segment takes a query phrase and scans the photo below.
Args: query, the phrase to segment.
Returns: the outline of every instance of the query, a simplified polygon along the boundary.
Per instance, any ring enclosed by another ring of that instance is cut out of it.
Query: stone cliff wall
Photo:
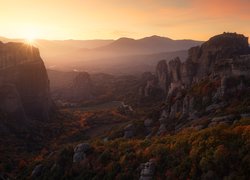
[[[26,45],[22,43],[12,43],[12,42],[4,44],[0,42],[0,69],[2,69],[18,65],[24,63],[34,61],[42,61],[40,57],[39,50],[36,48],[29,45]]]
[[[186,61],[182,63],[178,57],[172,60],[170,60],[168,64],[163,60],[158,63],[156,70],[156,74],[160,87],[167,93],[174,88],[182,86],[185,87],[190,87],[194,83],[208,76],[214,76],[218,75],[221,77],[226,76],[241,75],[245,75],[249,76],[249,69],[250,55],[250,51],[248,43],[248,38],[242,35],[234,33],[226,33],[213,37],[199,47],[194,47],[189,50],[189,55]]]
[[[51,101],[49,89],[49,81],[45,67],[43,62],[40,56],[38,49],[34,47],[20,43],[8,43],[6,44],[0,43],[0,99],[1,97],[0,106],[0,110],[11,115],[21,119],[26,119],[49,120],[49,112],[51,108]]]
[[[223,108],[227,105],[231,98],[238,98],[235,96],[242,94],[249,94],[250,84],[250,51],[248,43],[248,38],[242,35],[234,33],[225,33],[213,37],[199,47],[199,46],[191,48],[187,59],[182,63],[178,57],[168,62],[161,60],[156,67],[156,74],[158,85],[165,93],[166,101],[166,106],[164,107],[160,120],[161,126],[158,133],[160,134],[171,125],[174,125],[175,129],[178,129],[188,121],[202,117],[202,113],[207,115],[214,112],[218,109]]]

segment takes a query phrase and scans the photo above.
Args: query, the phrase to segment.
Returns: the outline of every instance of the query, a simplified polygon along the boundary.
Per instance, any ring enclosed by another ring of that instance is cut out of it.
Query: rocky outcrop
[[[170,74],[169,74],[171,81],[171,83],[175,83],[181,81],[181,77],[180,73],[181,63],[180,59],[178,58],[179,57],[175,58],[169,61],[169,70]]]
[[[155,173],[156,166],[156,162],[155,159],[150,159],[149,162],[144,163],[143,162],[140,166],[141,171],[139,180],[149,180],[153,179],[153,177]]]
[[[161,60],[157,65],[156,70],[156,76],[158,80],[158,83],[161,89],[166,93],[168,90],[170,83],[170,79],[168,70],[168,66],[165,60]]]
[[[49,82],[46,70],[43,61],[40,56],[38,49],[34,47],[20,43],[8,43],[6,44],[0,43],[0,106],[0,110],[8,114],[12,118],[16,119],[23,120],[27,118],[31,119],[44,120],[49,120],[49,113],[51,109],[51,101],[49,89]]]
[[[234,115],[228,115],[226,116],[215,117],[210,121],[212,122],[208,125],[211,126],[209,127],[214,126],[218,124],[230,124],[237,120],[239,120],[237,119],[239,118]]]
[[[167,62],[161,59],[156,68],[156,75],[159,87],[165,92],[166,101],[166,105],[162,114],[159,120],[161,124],[158,134],[164,133],[169,122],[175,120],[175,122],[182,119],[189,119],[190,120],[198,118],[204,112],[209,115],[214,112],[219,108],[223,108],[228,104],[222,100],[228,97],[228,98],[245,91],[249,91],[250,83],[250,51],[248,43],[248,38],[243,35],[232,33],[225,33],[213,37],[200,46],[194,47],[189,50],[188,58],[183,63],[178,57]]]
[[[123,102],[122,101],[120,107],[119,105],[117,109],[119,113],[126,115],[132,115],[134,112],[133,108],[129,105],[127,105]]]
[[[161,99],[163,96],[163,94],[161,88],[165,87],[165,80],[163,79],[161,80],[163,81],[158,83],[157,79],[156,75],[155,75],[150,72],[146,72],[144,73],[143,73],[139,82],[139,94],[140,100],[139,100],[142,104],[145,100],[147,101],[151,100],[153,101],[157,99]],[[158,79],[161,78],[160,72],[158,72],[159,74],[158,73],[159,78]],[[162,78],[164,78],[164,76],[162,73]],[[161,86],[163,87],[160,87]]]
[[[238,34],[234,33],[223,33],[223,34],[212,37],[199,48],[199,55],[197,55],[197,59],[190,58],[188,59],[192,62],[197,62],[197,71],[196,75],[198,78],[202,78],[202,77],[210,74],[215,73],[216,67],[219,64],[224,60],[228,61],[227,60],[236,56],[248,54],[249,52],[248,38],[243,35]],[[225,68],[224,73],[227,71],[227,68]]]
[[[74,149],[73,161],[74,163],[79,162],[85,159],[87,155],[91,150],[92,149],[90,145],[87,143],[80,143],[82,144],[78,144]]]
[[[90,76],[87,72],[80,72],[73,81],[72,88],[72,93],[73,99],[86,100],[93,98],[93,94],[92,96],[93,91],[93,87],[92,82]]]
[[[156,73],[159,84],[162,89],[168,94],[169,90],[181,85],[189,86],[193,83],[198,81],[205,77],[211,75],[228,76],[237,75],[235,76],[245,75],[249,76],[250,63],[249,61],[250,55],[250,50],[248,44],[248,38],[242,35],[234,33],[226,33],[213,37],[209,40],[200,46],[196,47],[190,49],[188,57],[186,61],[182,63],[178,57],[172,60],[170,60],[168,64],[163,59],[159,62],[156,68]]]

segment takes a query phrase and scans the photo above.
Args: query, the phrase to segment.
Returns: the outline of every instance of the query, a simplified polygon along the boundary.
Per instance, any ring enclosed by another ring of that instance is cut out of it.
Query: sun
[[[35,45],[35,41],[37,37],[35,31],[30,30],[26,32],[28,33],[23,37],[25,37],[24,40],[25,38],[25,43],[26,43],[30,45]]]
[[[33,36],[29,36],[25,38],[26,43],[30,45],[34,45],[35,43],[35,39],[37,39]]]
[[[36,39],[32,38],[28,37],[30,38],[26,38],[26,42],[29,44],[33,44],[35,40]]]

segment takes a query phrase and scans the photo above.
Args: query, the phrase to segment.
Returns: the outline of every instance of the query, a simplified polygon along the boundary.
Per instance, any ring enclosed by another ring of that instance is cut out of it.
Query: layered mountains
[[[155,66],[158,59],[166,58],[167,59],[172,58],[175,56],[179,56],[185,58],[187,54],[186,50],[191,47],[202,44],[202,41],[186,40],[174,40],[164,37],[156,36],[152,36],[136,40],[128,38],[121,38],[117,40],[65,40],[63,41],[37,40],[33,43],[40,49],[41,55],[45,61],[45,64],[47,68],[55,70],[68,70],[66,71],[78,70],[90,72],[102,72],[120,74],[127,74],[136,73],[150,70]],[[1,38],[4,42],[13,41],[24,41],[16,39],[13,40]]]
[[[137,40],[129,38],[121,38],[105,46],[97,48],[97,50],[106,51],[114,51],[117,53],[129,55],[127,54],[152,54],[164,52],[170,52],[189,49],[188,48],[193,46],[200,45],[201,41],[187,40],[173,40],[169,38],[157,36],[150,36],[152,37],[147,37],[140,39]]]

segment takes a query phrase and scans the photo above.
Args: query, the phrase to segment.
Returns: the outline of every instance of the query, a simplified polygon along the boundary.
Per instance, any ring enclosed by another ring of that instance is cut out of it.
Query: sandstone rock
[[[43,62],[40,56],[38,49],[34,47],[20,43],[9,43],[5,44],[0,44],[0,90],[1,88],[0,96],[4,97],[4,100],[0,102],[0,110],[7,112],[15,119],[19,118],[23,120],[26,116],[30,119],[36,119],[44,121],[49,119],[49,114],[52,107],[52,103],[49,90],[49,82],[46,70]]]
[[[232,69],[232,74],[236,76],[241,76],[250,77],[250,51],[248,55],[242,55],[234,57],[231,65]]]
[[[224,33],[213,37],[206,42],[199,46],[191,48],[188,52],[188,58],[183,63],[179,58],[171,59],[167,65],[165,60],[158,63],[156,71],[158,82],[160,87],[165,90],[167,96],[165,109],[167,109],[169,113],[165,116],[161,116],[159,120],[162,125],[163,130],[166,122],[174,124],[179,120],[188,118],[188,120],[196,119],[203,115],[203,107],[206,107],[206,113],[212,113],[218,109],[226,106],[223,101],[233,95],[248,91],[250,76],[250,49],[248,43],[248,38],[240,34],[232,33]],[[212,92],[206,92],[206,89],[200,89],[208,85]],[[232,120],[224,120],[218,123],[231,123]],[[213,83],[209,84],[205,84],[208,80]],[[206,96],[199,96],[205,92]],[[197,113],[197,109],[202,112]],[[220,86],[219,85],[218,81],[221,81]],[[218,103],[222,101],[222,104]]]
[[[170,79],[168,70],[168,66],[165,60],[161,60],[157,65],[156,70],[156,74],[160,88],[166,93],[168,92],[168,90],[170,83]]]
[[[199,63],[198,66],[197,76],[202,77],[214,72],[216,64],[216,63],[220,63],[221,58],[222,59],[228,59],[233,57],[234,56],[239,55],[243,55],[249,53],[248,38],[247,38],[242,35],[234,33],[223,33],[225,34],[218,35],[211,38],[200,47],[200,51],[201,53],[199,58],[198,56],[198,60],[193,60]],[[227,71],[226,67],[224,69]]]
[[[234,115],[229,115],[225,116],[215,117],[211,120],[211,123],[207,126],[211,127],[219,124],[231,124],[238,120],[238,119],[239,118]]]
[[[73,162],[76,163],[74,162],[79,162],[85,159],[86,158],[86,154],[83,152],[75,152],[73,156]]]
[[[181,64],[180,72],[181,80],[186,88],[190,87],[192,83],[193,79],[193,75],[194,76],[196,71],[195,66],[193,62],[189,62],[187,59],[187,61]]]
[[[181,81],[181,73],[180,75],[181,62],[179,58],[180,57],[176,57],[176,58],[169,61],[169,67],[171,79],[171,83],[172,81],[173,83]]]
[[[250,63],[249,64],[250,55],[245,55],[250,53],[248,43],[248,39],[242,35],[234,33],[226,33],[212,37],[200,47],[194,47],[189,50],[189,55],[186,61],[182,63],[178,57],[172,60],[170,60],[168,66],[165,60],[160,61],[157,66],[156,72],[160,87],[166,91],[170,84],[173,83],[181,82],[187,87],[196,79],[201,79],[206,76],[210,74],[227,75],[249,75]]]
[[[141,77],[140,82],[139,95],[143,97],[153,96],[154,94],[154,90],[155,92],[158,88],[157,81],[155,75],[154,75],[150,72],[144,72]]]
[[[214,122],[229,121],[234,121],[237,117],[233,115],[229,115],[225,116],[215,117],[210,121]]]
[[[128,115],[130,115],[134,113],[134,111],[132,107],[128,105],[124,104],[124,103],[123,101],[119,107],[118,106],[118,111],[123,114]]]
[[[91,146],[87,143],[80,143],[82,144],[78,144],[74,149],[73,162],[79,162],[85,159],[86,157],[86,153],[87,153],[91,150]]]
[[[140,176],[140,180],[149,180],[153,179],[153,177],[155,173],[155,169],[156,163],[154,159],[150,159],[150,161],[140,165],[141,171]]]
[[[182,101],[178,99],[179,100],[175,100],[177,101],[171,106],[170,117],[171,118],[176,118],[176,114],[178,113],[181,113],[182,112],[182,108],[183,104],[182,106]]]

